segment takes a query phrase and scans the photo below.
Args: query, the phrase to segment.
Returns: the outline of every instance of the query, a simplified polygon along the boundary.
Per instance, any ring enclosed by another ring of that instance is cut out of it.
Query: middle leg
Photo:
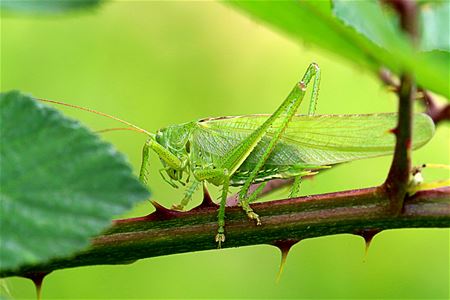
[[[218,244],[218,248],[221,248],[221,244],[225,241],[225,209],[228,192],[229,187],[230,177],[229,173],[227,169],[219,168],[209,168],[205,169],[194,170],[194,174],[195,177],[199,182],[204,181],[209,181],[217,185],[222,185],[222,189],[221,198],[218,215],[218,227],[217,234],[215,240]]]

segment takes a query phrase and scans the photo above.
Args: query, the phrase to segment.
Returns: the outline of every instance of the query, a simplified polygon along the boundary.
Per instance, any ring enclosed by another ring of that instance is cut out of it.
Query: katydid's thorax
[[[184,172],[189,173],[190,172],[189,167],[190,139],[191,133],[193,128],[194,122],[177,125],[174,125],[158,130],[156,134],[156,142],[158,143],[171,153],[177,157],[184,164],[178,169],[170,168],[166,163],[162,157],[161,161],[165,169],[168,174],[172,179],[177,181],[181,181]]]
[[[156,141],[161,145],[172,153],[176,155],[180,158],[183,156],[187,156],[189,152],[189,138],[191,134],[193,127],[193,122],[178,125],[174,125],[158,130],[156,134]]]

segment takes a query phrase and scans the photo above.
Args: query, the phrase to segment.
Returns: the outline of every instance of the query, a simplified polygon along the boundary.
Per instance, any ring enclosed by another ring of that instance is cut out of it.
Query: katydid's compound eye
[[[156,140],[158,143],[162,143],[163,134],[161,130],[158,130],[156,133]]]

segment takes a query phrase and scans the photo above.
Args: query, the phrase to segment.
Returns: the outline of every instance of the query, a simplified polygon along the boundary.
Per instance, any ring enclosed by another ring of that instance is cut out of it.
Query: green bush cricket
[[[174,209],[182,210],[187,204],[200,185],[207,182],[222,187],[218,217],[218,228],[215,240],[220,248],[225,239],[225,206],[230,186],[241,186],[239,194],[239,204],[250,219],[255,220],[257,225],[261,224],[260,217],[249,207],[269,180],[282,178],[294,180],[291,190],[291,198],[299,195],[301,177],[315,173],[334,164],[360,159],[392,154],[395,146],[395,137],[391,131],[396,125],[397,113],[341,115],[315,115],[320,81],[320,68],[313,62],[307,69],[301,81],[297,83],[287,97],[272,115],[248,115],[229,117],[209,118],[163,128],[153,134],[130,123],[103,113],[80,107],[49,100],[45,101],[83,109],[114,119],[131,127],[130,129],[145,133],[148,137],[143,149],[140,179],[144,184],[148,184],[150,150],[154,151],[159,157],[163,165],[159,172],[165,181],[175,188],[178,183],[184,185],[191,181],[180,204],[174,205]],[[434,135],[434,124],[426,114],[414,114],[412,149],[416,149],[427,143]],[[307,115],[300,115],[296,113],[305,95],[307,86],[312,81],[313,86]],[[256,190],[249,194],[250,186],[256,183],[262,183]]]

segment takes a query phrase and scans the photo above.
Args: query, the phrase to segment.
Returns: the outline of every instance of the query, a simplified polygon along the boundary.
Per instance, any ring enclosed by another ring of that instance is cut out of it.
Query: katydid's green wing
[[[395,146],[395,137],[391,130],[396,126],[398,115],[394,113],[382,113],[384,114],[341,115],[323,115],[311,116],[297,115],[293,117],[273,152],[267,160],[266,165],[280,166],[285,165],[328,165],[366,158],[392,154]],[[193,133],[194,144],[202,153],[219,158],[229,151],[251,133],[267,119],[269,115],[247,115],[245,116],[214,118],[200,121]],[[434,133],[434,125],[431,119],[425,114],[414,114],[412,148],[416,149],[427,143],[432,137]],[[277,120],[262,141],[246,160],[245,164],[256,162],[264,150],[264,146],[270,140],[273,130],[279,127],[283,120]]]

